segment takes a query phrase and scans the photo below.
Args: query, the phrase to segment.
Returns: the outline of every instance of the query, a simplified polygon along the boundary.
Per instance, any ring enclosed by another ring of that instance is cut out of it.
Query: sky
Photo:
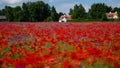
[[[91,5],[95,3],[104,3],[109,6],[116,7],[120,7],[120,0],[41,0],[44,1],[46,3],[47,3],[51,6],[55,6],[55,7],[57,11],[58,12],[62,12],[68,14],[69,13],[69,9],[74,7],[75,4],[82,4],[86,10],[87,13],[88,11],[89,10]],[[23,2],[28,2],[29,1],[34,2],[39,0],[0,0],[0,9],[3,9],[5,6],[6,5],[14,7],[18,5],[21,6]]]

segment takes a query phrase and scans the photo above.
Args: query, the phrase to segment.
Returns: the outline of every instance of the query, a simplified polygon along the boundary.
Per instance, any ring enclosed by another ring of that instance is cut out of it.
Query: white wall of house
[[[6,19],[6,17],[5,16],[1,16],[0,14],[0,19]]]
[[[63,19],[59,20],[59,22],[67,22],[67,19],[64,17]]]
[[[117,19],[118,19],[118,16],[116,15],[112,18]]]

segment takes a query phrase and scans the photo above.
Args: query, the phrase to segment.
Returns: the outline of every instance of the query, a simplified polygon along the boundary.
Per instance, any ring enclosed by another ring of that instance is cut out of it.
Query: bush
[[[45,21],[45,22],[49,22],[52,21],[52,17],[48,17]]]
[[[68,22],[93,22],[102,21],[99,19],[71,19],[73,20],[68,20]]]
[[[97,21],[102,22],[120,22],[120,19],[108,19],[105,17],[100,18],[102,19],[80,19],[82,18],[76,19],[68,20],[68,22],[99,22]]]
[[[119,22],[120,20],[120,19],[110,19],[107,21],[114,22]]]
[[[80,22],[80,20],[78,19],[73,19],[71,20],[66,21],[68,22]]]

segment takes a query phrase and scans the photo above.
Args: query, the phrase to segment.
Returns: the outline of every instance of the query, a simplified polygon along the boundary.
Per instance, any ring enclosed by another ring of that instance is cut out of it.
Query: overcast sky
[[[85,7],[86,11],[88,11],[90,7],[93,3],[104,3],[108,5],[109,6],[116,7],[120,7],[120,0],[43,0],[44,2],[49,4],[51,6],[55,6],[57,11],[60,12],[68,13],[70,8],[74,8],[72,7],[76,4],[81,4]],[[4,5],[8,5],[13,7],[17,5],[21,5],[23,2],[28,2],[29,1],[34,2],[39,0],[0,0],[0,9],[2,9],[6,6]]]

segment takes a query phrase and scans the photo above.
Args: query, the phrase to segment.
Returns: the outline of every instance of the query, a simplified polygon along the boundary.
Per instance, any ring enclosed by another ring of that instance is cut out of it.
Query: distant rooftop
[[[6,19],[6,16],[4,16],[0,15],[0,19]]]
[[[107,18],[110,19],[118,19],[118,15],[117,11],[113,12],[106,13]]]

